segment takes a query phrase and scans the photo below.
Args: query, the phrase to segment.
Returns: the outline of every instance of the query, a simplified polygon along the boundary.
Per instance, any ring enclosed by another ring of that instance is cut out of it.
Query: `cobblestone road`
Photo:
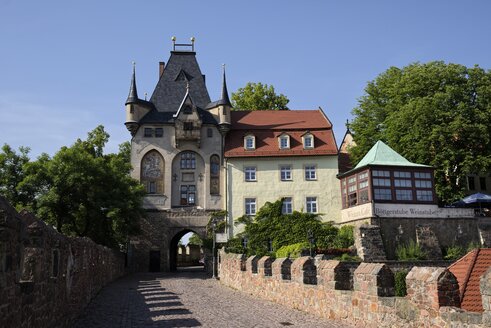
[[[90,304],[74,325],[77,328],[109,328],[116,327],[129,328],[152,327],[209,327],[214,328],[231,327],[307,327],[311,328],[324,327],[350,327],[339,322],[323,320],[308,314],[273,303],[253,298],[247,294],[230,289],[222,285],[216,280],[209,279],[201,272],[180,272],[172,274],[168,273],[134,275],[120,279],[104,288]]]

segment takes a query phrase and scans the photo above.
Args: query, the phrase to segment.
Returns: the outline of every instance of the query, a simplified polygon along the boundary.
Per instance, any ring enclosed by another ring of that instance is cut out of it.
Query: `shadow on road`
[[[76,328],[99,327],[109,328],[114,327],[201,327],[201,323],[193,317],[193,313],[183,304],[178,294],[163,287],[160,281],[178,277],[182,279],[210,279],[200,266],[195,268],[184,268],[172,273],[142,273],[122,278],[107,286],[91,302],[84,312],[72,326]]]

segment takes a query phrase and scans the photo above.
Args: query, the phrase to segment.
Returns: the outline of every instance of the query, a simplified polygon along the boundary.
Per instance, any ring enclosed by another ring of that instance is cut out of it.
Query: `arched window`
[[[150,150],[143,158],[141,164],[141,182],[145,187],[147,193],[152,194],[164,194],[164,160],[162,156],[155,150]]]
[[[212,155],[210,158],[210,194],[214,195],[218,195],[220,192],[220,159],[218,155]]]

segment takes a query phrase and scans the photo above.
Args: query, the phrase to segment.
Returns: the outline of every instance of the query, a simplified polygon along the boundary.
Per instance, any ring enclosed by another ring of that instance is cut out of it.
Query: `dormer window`
[[[254,150],[255,148],[255,136],[251,135],[246,135],[244,139],[244,148],[247,150]]]
[[[285,134],[283,134],[279,136],[278,140],[279,144],[279,148],[282,149],[289,149],[290,147],[290,139],[289,135]]]
[[[302,136],[303,141],[304,149],[310,149],[314,148],[314,138],[312,134],[308,133],[307,133]]]

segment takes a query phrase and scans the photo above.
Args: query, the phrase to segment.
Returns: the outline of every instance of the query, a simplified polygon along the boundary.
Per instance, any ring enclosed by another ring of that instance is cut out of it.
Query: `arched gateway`
[[[181,51],[172,51],[166,67],[160,62],[160,78],[150,100],[140,99],[137,94],[135,68],[133,72],[129,95],[126,101],[126,125],[132,136],[131,151],[132,177],[142,182],[147,193],[143,203],[147,213],[140,221],[141,233],[131,238],[128,247],[128,264],[134,271],[169,271],[175,269],[178,242],[185,233],[192,231],[196,233],[203,239],[206,235],[206,228],[212,212],[225,209],[225,182],[223,165],[224,143],[230,124],[230,111],[231,107],[223,74],[222,99],[211,103],[203,76],[196,60],[193,44],[186,50],[185,44]]]

